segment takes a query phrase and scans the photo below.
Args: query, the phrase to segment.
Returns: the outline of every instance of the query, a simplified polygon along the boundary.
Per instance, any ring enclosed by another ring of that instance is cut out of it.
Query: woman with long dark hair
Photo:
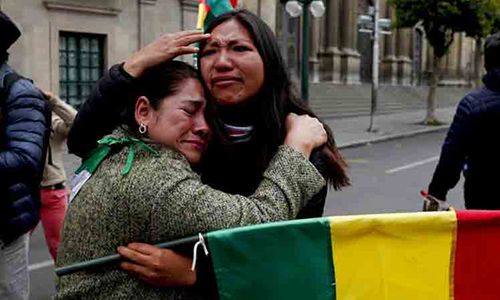
[[[278,149],[286,140],[286,118],[289,113],[317,117],[294,93],[293,86],[271,29],[257,15],[245,10],[236,10],[217,17],[205,33],[210,35],[202,40],[199,51],[194,49],[190,51],[199,53],[199,71],[208,91],[215,102],[215,110],[213,118],[215,136],[200,167],[203,182],[215,188],[229,193],[247,196],[253,193],[262,179],[263,172]],[[118,106],[123,106],[122,99],[135,92],[136,83],[145,70],[163,61],[172,50],[173,45],[183,45],[185,53],[189,53],[186,46],[194,42],[188,35],[182,36],[177,33],[163,36],[135,54],[123,64],[114,66],[98,84],[98,88],[81,109],[72,128],[68,142],[69,151],[84,156],[97,139],[110,131],[116,124]],[[135,244],[119,249],[120,254],[130,261],[121,266],[135,276],[155,285],[176,285],[179,271],[171,271],[171,259],[176,256],[170,250],[162,250],[146,244]],[[346,171],[347,164],[336,147],[332,131],[324,124],[327,134],[327,144],[311,153],[310,160],[335,191],[350,184]],[[326,186],[292,218],[320,217],[323,213],[327,192]],[[93,121],[100,116],[106,118],[97,125]]]
[[[269,26],[254,14],[246,10],[236,10],[221,15],[210,24],[205,33],[210,33],[211,37],[200,44],[199,60],[198,64],[202,77],[216,104],[217,121],[223,135],[210,149],[202,171],[204,181],[213,186],[229,192],[247,195],[253,193],[261,178],[261,174],[285,137],[286,131],[284,124],[289,112],[319,118],[314,112],[297,97],[274,35]],[[331,129],[325,124],[328,134],[328,144],[312,153],[311,160],[324,177],[336,190],[349,185],[349,179],[346,173],[346,163],[337,149]],[[297,218],[318,217],[322,216],[327,192],[326,186],[299,214]]]

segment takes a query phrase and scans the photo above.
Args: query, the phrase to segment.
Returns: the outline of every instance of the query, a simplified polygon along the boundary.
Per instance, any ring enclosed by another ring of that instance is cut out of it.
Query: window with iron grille
[[[60,95],[61,99],[78,109],[83,104],[90,94],[95,84],[102,75],[104,68],[104,53],[105,35],[87,34],[61,31],[59,38],[59,55]]]

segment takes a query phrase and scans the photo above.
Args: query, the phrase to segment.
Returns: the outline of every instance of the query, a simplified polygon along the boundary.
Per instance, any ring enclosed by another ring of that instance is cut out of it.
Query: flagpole
[[[103,257],[86,261],[63,267],[57,268],[55,270],[56,275],[60,277],[66,275],[81,271],[93,267],[101,266],[105,264],[116,263],[122,261],[122,257],[118,254],[114,254],[107,256]],[[184,238],[177,240],[157,244],[153,246],[163,249],[168,249],[177,246],[190,244],[198,242],[201,238],[198,236],[193,236],[191,237]],[[206,239],[205,235],[201,236]]]
[[[205,29],[203,28],[205,17],[206,19],[207,12],[205,8],[205,5],[201,0],[198,7],[198,13],[197,24],[196,29],[201,30]],[[193,64],[196,69],[197,67],[197,61],[198,53],[194,53],[193,56]],[[199,43],[197,43],[197,46],[199,46]]]

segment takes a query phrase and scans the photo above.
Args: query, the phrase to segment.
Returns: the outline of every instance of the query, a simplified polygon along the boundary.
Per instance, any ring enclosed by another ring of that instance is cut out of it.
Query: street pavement
[[[426,115],[426,110],[419,110],[385,115],[375,116],[374,121],[376,132],[367,132],[370,125],[370,116],[366,116],[324,120],[330,127],[333,131],[337,145],[340,149],[350,147],[360,146],[365,144],[378,142],[421,134],[434,132],[445,131],[449,128],[457,106],[451,106],[437,109],[436,115],[439,121],[444,124],[437,126],[429,126],[421,124]]]

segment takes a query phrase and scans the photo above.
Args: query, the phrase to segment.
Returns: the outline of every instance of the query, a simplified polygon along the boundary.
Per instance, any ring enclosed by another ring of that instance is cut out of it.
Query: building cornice
[[[44,1],[43,4],[48,10],[60,10],[77,12],[84,13],[88,13],[104,15],[115,16],[119,14],[122,10],[117,8],[107,7],[94,6],[82,5],[73,4],[56,1]]]
[[[187,9],[192,10],[197,10],[199,5],[199,0],[181,0],[181,5]]]
[[[157,1],[158,0],[140,0],[140,4],[147,5],[154,5],[152,6],[156,5]]]

